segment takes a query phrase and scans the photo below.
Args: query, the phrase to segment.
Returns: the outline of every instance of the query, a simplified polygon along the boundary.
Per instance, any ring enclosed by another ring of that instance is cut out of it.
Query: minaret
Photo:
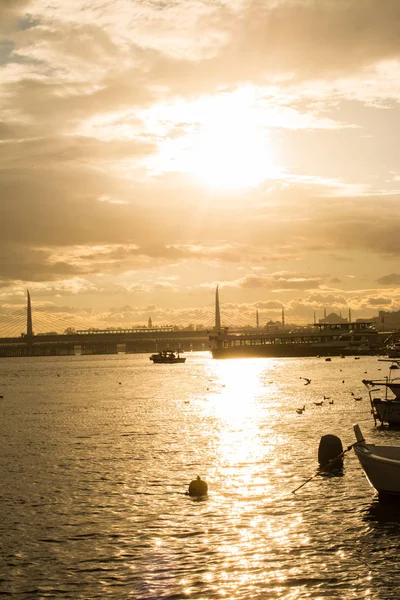
[[[220,307],[219,302],[219,297],[218,284],[216,289],[215,304],[215,328],[218,332],[221,328]]]
[[[326,312],[326,308],[324,308],[324,318],[326,321],[326,315],[327,317]]]
[[[152,327],[152,321],[151,317],[149,317],[148,322],[148,328],[151,329]]]
[[[27,337],[31,338],[33,336],[32,317],[31,301],[30,296],[29,290],[27,290],[27,334],[26,332]]]
[[[351,318],[352,320],[351,313],[351,309],[349,306],[349,323],[351,323]]]
[[[257,308],[256,313],[256,328],[259,329],[259,313]]]
[[[314,309],[314,325],[316,325],[316,312]]]
[[[285,320],[284,311],[284,307],[282,307],[282,327],[283,331],[285,327]]]

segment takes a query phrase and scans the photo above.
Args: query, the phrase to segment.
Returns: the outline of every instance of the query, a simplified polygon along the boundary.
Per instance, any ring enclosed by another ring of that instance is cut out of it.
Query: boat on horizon
[[[396,446],[368,444],[365,441],[362,433],[358,424],[353,427],[357,442],[352,447],[370,484],[378,493],[380,497],[400,495],[400,446]]]
[[[173,351],[169,350],[164,350],[157,353],[152,354],[149,358],[154,364],[170,364],[185,363],[186,357],[179,356],[182,350]]]

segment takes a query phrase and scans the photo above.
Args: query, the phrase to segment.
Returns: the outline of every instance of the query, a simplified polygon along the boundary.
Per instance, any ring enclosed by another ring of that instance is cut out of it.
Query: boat
[[[363,379],[362,382],[368,390],[372,413],[375,423],[379,422],[381,425],[396,426],[400,426],[400,377],[393,377],[392,375],[399,367],[400,360],[390,360],[391,364],[389,371],[389,375],[382,379]],[[388,362],[384,358],[382,362]]]
[[[400,358],[400,342],[396,342],[386,347],[387,355],[390,358]]]
[[[372,444],[367,444],[364,439],[358,423],[354,427],[354,432],[357,440],[353,447],[355,453],[370,484],[378,493],[380,497],[389,496],[395,496],[400,494],[400,446],[383,446]]]
[[[168,350],[164,350],[157,353],[151,355],[149,358],[154,364],[170,364],[185,363],[186,357],[180,357],[181,350],[175,351]]]

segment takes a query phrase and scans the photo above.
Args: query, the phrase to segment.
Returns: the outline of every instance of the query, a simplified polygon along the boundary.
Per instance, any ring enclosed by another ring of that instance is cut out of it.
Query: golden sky
[[[25,304],[25,290],[29,287],[34,304],[56,314],[82,318],[88,326],[127,325],[145,322],[151,314],[154,323],[173,322],[188,311],[212,304],[215,286],[219,282],[221,301],[253,318],[258,308],[261,322],[278,318],[284,305],[287,321],[309,323],[325,309],[370,318],[381,310],[400,310],[400,143],[400,1],[394,0],[128,0],[70,0],[0,0],[0,314],[9,314]]]

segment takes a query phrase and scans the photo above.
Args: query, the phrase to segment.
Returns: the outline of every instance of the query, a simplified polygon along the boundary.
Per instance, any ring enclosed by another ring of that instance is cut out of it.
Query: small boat
[[[379,496],[391,496],[400,494],[400,446],[380,446],[373,444],[366,444],[359,426],[357,424],[353,426],[357,442],[353,446],[354,451],[371,486],[378,492]]]
[[[387,356],[390,358],[400,358],[400,342],[396,340],[396,342],[391,344],[386,347]]]
[[[390,361],[388,361],[393,363],[389,369],[389,375],[382,379],[363,379],[362,382],[366,387],[368,391],[371,405],[371,410],[375,423],[379,421],[381,425],[400,425],[400,378],[391,376],[393,366],[398,366],[399,361]],[[389,396],[390,391],[394,396]]]
[[[170,364],[185,363],[186,357],[180,357],[181,350],[176,351],[164,350],[157,353],[151,355],[149,358],[154,364]]]

